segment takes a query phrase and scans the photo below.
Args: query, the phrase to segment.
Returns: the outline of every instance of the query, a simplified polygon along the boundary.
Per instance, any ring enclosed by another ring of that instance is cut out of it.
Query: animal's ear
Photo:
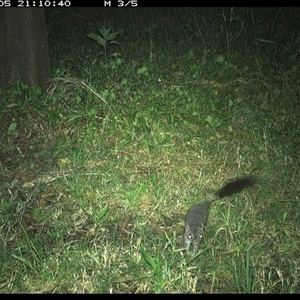
[[[191,235],[192,230],[190,225],[188,223],[186,226],[186,229],[189,233]]]
[[[184,232],[184,236],[190,240],[192,239],[191,229],[190,225],[186,223],[185,226]]]

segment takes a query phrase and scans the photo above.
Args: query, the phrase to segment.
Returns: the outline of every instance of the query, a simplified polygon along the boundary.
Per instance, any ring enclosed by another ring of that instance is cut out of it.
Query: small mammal
[[[256,177],[252,176],[246,176],[248,177],[239,178],[231,181],[226,184],[212,195],[207,201],[201,202],[192,206],[188,211],[185,220],[185,225],[183,239],[183,243],[187,253],[190,253],[190,247],[192,244],[193,251],[197,250],[202,238],[202,233],[203,227],[206,223],[208,215],[210,204],[215,200],[230,196],[241,191],[246,188],[254,185],[257,181]]]

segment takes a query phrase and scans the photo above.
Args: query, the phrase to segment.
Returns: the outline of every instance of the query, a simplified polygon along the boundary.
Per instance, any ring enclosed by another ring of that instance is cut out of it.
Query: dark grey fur
[[[208,200],[194,205],[188,210],[185,221],[184,237],[184,246],[188,254],[192,243],[193,247],[193,251],[197,250],[202,238],[202,233],[203,227],[206,223],[208,217],[209,207],[212,202],[218,199],[233,195],[234,194],[240,192],[244,189],[257,183],[256,177],[252,176],[249,176],[238,179],[233,180],[229,182],[219,190],[212,195]]]

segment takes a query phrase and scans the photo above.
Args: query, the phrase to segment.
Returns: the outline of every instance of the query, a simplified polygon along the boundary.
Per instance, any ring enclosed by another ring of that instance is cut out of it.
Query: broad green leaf
[[[8,134],[10,134],[14,132],[16,130],[17,124],[18,123],[14,122],[12,123],[11,123],[8,129]]]
[[[110,33],[106,38],[106,40],[112,40],[116,38],[116,36],[120,33],[116,32],[114,33]]]
[[[107,41],[99,36],[98,35],[97,42],[97,43],[101,45],[105,48],[106,48]]]
[[[103,27],[104,28],[100,29],[100,31],[103,37],[106,38],[109,34],[111,29],[109,28],[107,29]]]
[[[120,43],[116,41],[110,41],[109,44],[113,44],[120,45]]]
[[[99,36],[100,35],[96,34],[90,33],[92,34],[87,34],[87,38],[88,37],[92,39],[97,41],[97,40]]]
[[[143,67],[139,69],[138,70],[137,74],[139,75],[143,75],[141,74],[147,75],[148,71],[148,68],[147,67]]]

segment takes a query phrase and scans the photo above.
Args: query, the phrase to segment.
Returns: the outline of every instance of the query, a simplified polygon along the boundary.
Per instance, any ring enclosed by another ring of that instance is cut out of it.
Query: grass
[[[63,15],[57,10],[48,10],[48,21],[51,25],[49,45],[53,69],[53,82],[48,94],[44,95],[37,89],[19,83],[0,89],[1,97],[5,101],[1,108],[0,223],[0,292],[5,293],[296,293],[300,292],[299,229],[299,103],[299,67],[297,63],[299,40],[293,12],[287,9],[260,10],[242,9],[162,9],[114,10],[104,18],[102,9],[92,11],[74,8]],[[201,248],[195,256],[186,257],[182,248],[182,234],[185,214],[192,204],[205,200],[229,178],[254,173],[259,179],[259,185],[231,198],[218,201],[212,205]],[[104,54],[99,44],[86,36],[104,28],[120,34],[115,38],[120,45],[108,44]]]

